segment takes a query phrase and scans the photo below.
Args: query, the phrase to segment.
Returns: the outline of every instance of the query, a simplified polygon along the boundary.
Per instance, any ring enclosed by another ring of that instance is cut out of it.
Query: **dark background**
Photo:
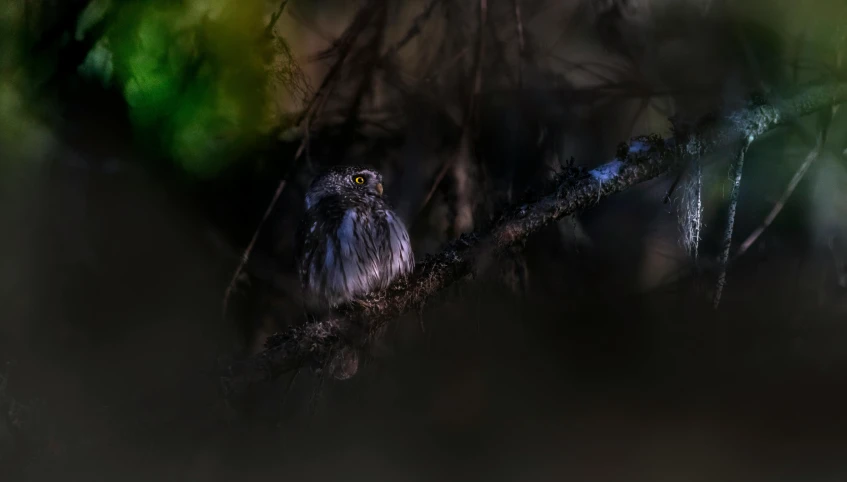
[[[57,80],[61,112],[44,116],[53,142],[37,159],[0,145],[4,161],[0,185],[0,361],[7,363],[0,371],[0,472],[3,480],[584,480],[588,481],[767,480],[837,481],[847,476],[847,293],[842,281],[845,251],[844,116],[836,112],[825,155],[814,165],[774,224],[731,269],[719,310],[711,305],[716,255],[726,216],[728,159],[709,159],[701,275],[680,247],[676,205],[661,202],[673,176],[635,187],[533,237],[521,253],[443,293],[421,313],[399,319],[355,379],[321,382],[306,370],[263,387],[248,405],[229,406],[219,387],[220,360],[253,353],[267,333],[300,319],[290,248],[310,165],[292,159],[300,140],[274,140],[246,157],[274,161],[261,171],[245,160],[211,180],[195,181],[138,143],[120,96],[69,76]],[[479,208],[478,224],[543,177],[552,150],[589,167],[613,158],[618,143],[639,132],[667,133],[667,114],[691,119],[738,103],[749,91],[792,87],[792,36],[780,31],[793,20],[823,30],[834,8],[824,2],[804,6],[805,17],[777,2],[745,16],[721,3],[655,2],[645,15],[643,5],[599,1],[564,24],[555,3],[527,2],[525,15],[543,19],[525,27],[537,50],[560,48],[562,57],[630,60],[643,78],[639,88],[624,72],[612,87],[562,85],[545,79],[554,72],[541,55],[523,66],[531,84],[516,89],[500,76],[515,52],[488,40],[479,118],[473,119],[473,158],[486,168],[479,189],[490,202]],[[437,170],[455,146],[461,124],[444,121],[444,112],[462,105],[472,67],[469,61],[454,79],[400,95],[387,135],[357,127],[356,136],[328,121],[315,127],[308,162],[316,166],[364,160],[384,169],[387,193],[411,226],[419,259],[454,236],[448,227],[457,197],[450,177],[420,216],[416,214]],[[763,137],[749,150],[736,225],[736,244],[759,225],[812,145],[798,132],[815,133],[813,121]],[[290,180],[263,233],[227,317],[221,315],[222,294],[281,176]],[[349,23],[350,13],[330,3],[286,7],[337,35]],[[658,113],[643,113],[629,94],[645,86],[682,92],[656,101]],[[468,25],[463,34],[446,23],[458,46],[474,40],[476,9],[470,2],[453,13]],[[494,33],[511,34],[510,2],[489,1]],[[835,61],[815,43],[806,54],[813,79]],[[342,94],[361,78],[355,58],[339,81]],[[460,92],[435,104],[432,88]],[[393,3],[386,16],[399,23],[404,9]],[[729,34],[741,22],[752,41]],[[557,140],[552,144],[536,143],[541,129]],[[303,56],[327,47],[302,42]],[[571,42],[554,43],[565,25]]]

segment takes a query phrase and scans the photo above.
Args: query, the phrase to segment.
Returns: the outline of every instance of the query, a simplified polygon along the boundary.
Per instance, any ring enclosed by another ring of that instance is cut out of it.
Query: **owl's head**
[[[375,170],[361,166],[336,166],[328,169],[319,174],[312,182],[307,192],[305,201],[307,210],[318,204],[323,198],[333,195],[373,196],[381,197],[383,193],[382,177],[380,173]]]

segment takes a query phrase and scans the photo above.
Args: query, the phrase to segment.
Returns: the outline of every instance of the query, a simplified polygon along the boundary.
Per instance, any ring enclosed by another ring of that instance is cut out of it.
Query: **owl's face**
[[[318,176],[312,183],[307,193],[305,201],[307,210],[317,205],[323,198],[333,195],[338,195],[356,197],[366,197],[370,196],[381,197],[383,193],[382,175],[374,170],[359,166],[344,166],[330,168]]]

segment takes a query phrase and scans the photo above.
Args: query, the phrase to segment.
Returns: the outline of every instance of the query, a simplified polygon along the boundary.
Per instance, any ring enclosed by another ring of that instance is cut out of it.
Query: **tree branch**
[[[823,135],[824,134],[820,133],[815,147],[809,152],[801,165],[795,173],[785,190],[778,201],[774,205],[762,223],[742,243],[735,254],[734,259],[737,259],[745,254],[747,251],[773,222],[784,207],[798,185],[810,167],[819,157],[823,147],[822,143]]]
[[[727,268],[731,246],[732,238],[740,191],[745,156],[750,144],[753,139],[753,135],[748,138],[742,139],[742,143],[738,150],[735,161],[733,165],[734,174],[726,225],[723,241],[722,252],[720,258],[720,269],[713,300],[713,306],[717,309],[721,299],[723,289],[726,283]]]
[[[288,0],[283,0],[277,10],[273,13],[269,22],[266,28],[266,32],[269,36],[273,34],[273,30],[277,22],[281,16],[286,6],[287,6]]]
[[[443,164],[436,176],[431,187],[418,210],[418,216],[422,213],[441,184],[447,173],[457,162],[458,158],[467,154],[470,142],[470,129],[482,83],[482,68],[485,42],[484,41],[484,33],[488,12],[487,0],[479,0],[479,18],[477,38],[477,52],[474,61],[472,83],[469,94],[468,101],[463,117],[460,143],[456,150]],[[463,202],[462,196],[460,194],[457,206]]]
[[[420,262],[411,276],[397,281],[384,291],[373,293],[360,301],[341,307],[337,317],[317,323],[294,326],[269,338],[264,351],[252,357],[230,364],[222,380],[229,396],[242,393],[254,384],[269,381],[286,372],[307,365],[321,367],[342,346],[363,347],[381,332],[390,321],[410,311],[422,309],[426,303],[452,284],[478,271],[484,261],[510,247],[521,243],[540,229],[562,218],[587,209],[606,197],[669,172],[680,166],[686,153],[695,148],[702,155],[736,146],[741,139],[754,140],[763,133],[821,109],[847,100],[847,83],[809,87],[793,97],[769,103],[759,102],[717,120],[703,123],[683,136],[667,140],[655,135],[633,138],[629,145],[622,144],[615,159],[592,170],[563,175],[538,198],[508,209],[486,232],[464,235],[451,243],[441,252]]]
[[[387,59],[395,54],[405,47],[405,45],[421,33],[423,25],[429,18],[437,5],[444,0],[432,0],[422,13],[416,16],[412,23],[412,25],[407,31],[400,41],[390,47],[382,58]]]

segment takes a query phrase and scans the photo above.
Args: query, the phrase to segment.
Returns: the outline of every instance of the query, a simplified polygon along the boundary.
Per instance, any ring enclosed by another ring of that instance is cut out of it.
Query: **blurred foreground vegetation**
[[[172,159],[183,171],[203,177],[214,176],[220,169],[250,150],[273,129],[286,126],[277,107],[281,87],[287,96],[302,93],[304,79],[292,59],[288,44],[268,27],[270,4],[262,0],[150,0],[71,2],[56,5],[49,2],[13,0],[2,12],[0,83],[0,135],[6,146],[13,146],[12,158],[22,155],[36,158],[49,147],[49,114],[62,109],[50,95],[57,82],[67,82],[74,77],[118,92],[126,105],[140,148]],[[71,50],[84,49],[78,63],[61,72],[61,58]],[[65,27],[52,44],[40,37]],[[55,18],[61,13],[75,20]]]

